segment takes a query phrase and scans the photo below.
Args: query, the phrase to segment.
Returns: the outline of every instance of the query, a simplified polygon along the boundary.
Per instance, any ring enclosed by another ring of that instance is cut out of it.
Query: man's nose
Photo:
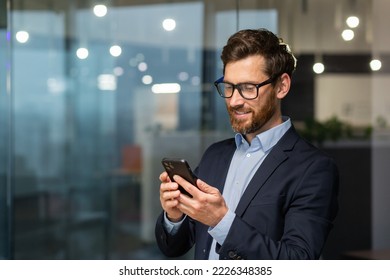
[[[234,106],[239,105],[243,103],[244,103],[244,99],[241,95],[238,88],[236,86],[233,91],[233,93],[231,97],[230,96],[229,101],[230,105]]]

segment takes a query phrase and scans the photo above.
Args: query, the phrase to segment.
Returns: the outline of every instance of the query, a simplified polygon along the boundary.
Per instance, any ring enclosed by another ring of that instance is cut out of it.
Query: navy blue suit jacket
[[[337,198],[338,188],[338,170],[333,160],[318,149],[305,141],[296,132],[292,126],[273,148],[253,177],[243,195],[235,211],[236,216],[223,244],[218,244],[216,249],[221,259],[318,259],[329,232],[332,227],[338,208]],[[155,231],[158,245],[162,252],[169,257],[177,257],[183,255],[195,245],[195,259],[207,259],[212,241],[207,226],[187,217],[178,231],[175,235],[170,235],[163,228],[163,212],[157,220]],[[207,149],[195,171],[198,177],[210,185],[216,187],[222,192],[231,160],[236,148],[234,138],[213,144]]]

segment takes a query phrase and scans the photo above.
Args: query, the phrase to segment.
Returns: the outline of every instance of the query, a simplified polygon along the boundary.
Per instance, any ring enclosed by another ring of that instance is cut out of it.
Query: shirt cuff
[[[173,235],[177,233],[181,225],[186,217],[185,215],[179,222],[173,222],[168,219],[167,214],[168,213],[164,212],[164,220],[163,224],[164,228],[169,234]]]
[[[214,227],[213,228],[209,227],[208,233],[221,245],[223,244],[226,238],[230,228],[236,216],[232,211],[228,210],[228,211],[221,221]]]

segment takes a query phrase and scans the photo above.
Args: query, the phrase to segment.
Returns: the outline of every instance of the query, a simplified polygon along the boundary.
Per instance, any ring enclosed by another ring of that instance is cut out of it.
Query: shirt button
[[[249,158],[249,157],[252,155],[248,153],[248,154],[245,156]]]

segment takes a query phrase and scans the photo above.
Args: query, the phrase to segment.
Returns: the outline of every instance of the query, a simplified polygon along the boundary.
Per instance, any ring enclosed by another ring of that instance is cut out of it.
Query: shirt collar
[[[291,126],[291,119],[287,117],[283,117],[283,123],[268,130],[256,135],[256,137],[252,141],[252,146],[256,146],[262,148],[264,152],[269,150],[280,140],[285,133]],[[249,144],[246,140],[242,134],[238,133],[235,136],[235,141],[237,149],[238,148],[245,143],[249,148]]]

